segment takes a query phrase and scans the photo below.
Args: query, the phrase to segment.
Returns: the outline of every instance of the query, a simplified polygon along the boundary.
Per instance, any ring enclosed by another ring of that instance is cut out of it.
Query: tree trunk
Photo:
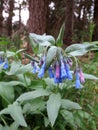
[[[2,0],[0,2],[0,36],[2,36],[3,24],[3,17],[2,13],[3,11],[3,5],[4,1]]]
[[[93,41],[98,41],[98,0],[95,0],[94,3],[94,19],[95,27],[93,37]]]
[[[29,33],[34,33],[42,35],[43,34],[46,32],[46,28],[47,18],[48,4],[48,0],[29,0],[29,18],[28,25]],[[27,48],[28,52],[32,52],[31,48],[29,43],[28,42]]]
[[[9,0],[9,6],[8,13],[9,11],[9,16],[7,20],[7,26],[8,32],[8,36],[11,36],[12,32],[12,20],[13,14],[14,4],[14,0]]]
[[[66,46],[67,44],[67,46],[71,44],[72,44],[73,30],[74,14],[74,0],[66,0],[66,4],[65,15],[65,28],[64,41],[64,46]]]
[[[42,1],[38,0],[29,0],[29,14],[30,12],[29,17],[29,32],[40,34],[42,34],[46,32],[46,22],[47,18],[46,20],[47,16],[47,6],[48,8],[47,4],[48,0],[40,0]]]

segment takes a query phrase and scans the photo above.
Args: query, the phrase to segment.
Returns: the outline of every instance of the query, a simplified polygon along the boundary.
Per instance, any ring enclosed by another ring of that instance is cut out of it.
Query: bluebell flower
[[[67,75],[64,63],[61,59],[61,78],[63,79],[67,78]]]
[[[76,72],[76,81],[75,86],[78,90],[81,86],[80,79],[79,74],[80,73]]]
[[[36,62],[32,61],[31,64],[33,68],[32,71],[33,75],[34,74],[38,72],[39,72],[40,68]]]
[[[46,66],[45,60],[41,68],[38,73],[38,77],[41,78],[43,77],[45,72]]]
[[[81,69],[80,69],[79,73],[80,75],[80,79],[81,83],[84,83],[85,81],[83,73]]]
[[[49,67],[48,72],[50,78],[54,78],[54,73],[52,67]]]
[[[62,83],[62,79],[60,77],[58,78],[54,77],[54,83]]]
[[[8,60],[6,59],[5,58],[5,62],[3,67],[5,70],[9,68]]]
[[[56,78],[60,78],[60,66],[58,60],[56,63],[55,76]]]
[[[9,68],[9,66],[7,58],[6,57],[5,61],[3,57],[0,57],[0,64],[4,64],[3,67],[5,70]]]
[[[73,77],[71,72],[69,68],[69,66],[66,62],[65,65],[65,67],[67,75],[67,78],[70,80],[72,80]]]

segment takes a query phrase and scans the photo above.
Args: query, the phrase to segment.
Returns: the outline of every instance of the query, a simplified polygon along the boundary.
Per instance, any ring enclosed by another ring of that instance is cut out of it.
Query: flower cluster
[[[46,55],[44,54],[41,59],[39,63],[37,63],[34,61],[30,62],[32,63],[32,68],[33,66],[32,72],[33,74],[37,73],[38,74],[38,78],[42,78],[44,75],[46,71],[47,70],[48,72],[49,77],[54,79],[54,82],[57,83],[62,83],[65,79],[72,80],[73,78],[72,72],[70,71],[70,67],[71,67],[73,62],[72,62],[71,58],[64,56],[60,54],[60,56],[55,59],[54,62],[52,62],[48,68],[49,69],[47,69],[46,62]],[[82,87],[81,86],[81,83],[84,83],[85,82],[83,74],[81,69],[79,68],[78,67],[75,71],[76,79],[75,87],[78,88]]]
[[[54,78],[54,82],[57,83],[61,83],[64,79],[68,79],[71,80],[72,78],[72,74],[70,70],[70,65],[71,67],[72,63],[71,59],[63,57],[62,55],[59,59],[54,62],[53,61],[53,65],[52,63],[48,69],[48,73],[50,78]],[[43,77],[46,70],[46,56],[44,55],[41,59],[39,65],[42,67],[40,68],[37,63],[33,61],[32,63],[31,61],[33,68],[32,72],[35,73],[39,72],[38,73],[38,77],[41,78]]]
[[[7,67],[9,67],[7,57],[5,60],[1,55],[0,60],[0,64],[1,66],[3,63],[3,67],[5,70],[9,68]]]

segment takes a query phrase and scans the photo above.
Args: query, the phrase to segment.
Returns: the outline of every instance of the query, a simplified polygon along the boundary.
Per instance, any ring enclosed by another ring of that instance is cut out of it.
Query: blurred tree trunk
[[[48,7],[48,0],[40,0],[42,1],[38,0],[29,0],[29,15],[28,28],[30,33],[43,34],[46,32],[47,15]],[[30,43],[29,45],[28,43],[28,48],[27,46],[29,53],[31,50]]]
[[[2,16],[3,10],[3,5],[4,1],[2,0],[0,2],[0,36],[2,36],[3,24],[3,14]]]
[[[42,1],[38,0],[29,0],[29,14],[30,12],[29,17],[29,32],[40,34],[42,34],[46,32],[46,22],[47,18],[46,20],[47,16],[47,9],[48,5],[47,7],[48,0],[40,0]]]
[[[73,30],[74,16],[74,0],[68,0],[64,1],[66,2],[65,17],[65,28],[64,41],[64,46],[66,46],[67,44],[67,46],[71,44],[72,44]]]
[[[94,3],[94,19],[95,27],[93,37],[93,41],[98,41],[98,0],[95,0]]]
[[[9,7],[8,11],[9,15],[7,21],[7,26],[8,36],[11,36],[12,32],[12,20],[13,14],[14,4],[14,0],[9,0]]]

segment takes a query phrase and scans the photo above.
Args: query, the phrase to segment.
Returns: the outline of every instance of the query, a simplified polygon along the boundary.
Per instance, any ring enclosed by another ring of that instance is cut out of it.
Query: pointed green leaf
[[[29,114],[33,113],[36,114],[34,113],[39,113],[39,111],[41,111],[45,110],[46,106],[46,102],[41,99],[43,98],[35,98],[37,99],[33,99],[32,102],[29,102],[24,105],[23,109],[23,113],[27,114],[25,113]]]
[[[80,44],[80,43],[79,44],[73,44],[69,46],[65,50],[66,53],[76,52],[75,51],[81,51],[82,49],[83,51],[86,50],[86,51],[89,51],[90,50],[89,48],[94,48],[95,45],[94,44],[92,45],[92,44],[85,43],[85,44]],[[84,50],[83,49],[84,49]]]
[[[63,39],[65,27],[65,24],[63,24],[61,28],[58,36],[56,42],[57,47],[58,46],[62,46],[63,44]]]
[[[17,100],[18,101],[22,101],[31,100],[42,96],[46,96],[50,94],[49,93],[47,90],[41,89],[36,89],[38,90],[28,92],[21,95]]]
[[[87,50],[83,49],[81,50],[79,50],[68,53],[69,55],[74,56],[82,56],[88,52]]]
[[[17,124],[21,125],[22,126],[27,127],[27,125],[23,116],[21,107],[17,104],[11,104],[13,105],[9,105],[8,107],[10,110],[10,114]]]
[[[49,43],[54,44],[55,44],[55,40],[53,36],[44,34],[45,35],[39,35],[34,33],[30,33],[29,35],[31,39],[32,38],[33,39],[35,43],[40,44],[44,44],[44,42],[48,41]],[[45,46],[46,46],[46,45],[45,44]]]
[[[61,103],[61,107],[65,109],[71,110],[74,109],[82,109],[80,105],[79,104],[72,101],[66,99],[62,99]]]
[[[5,72],[7,75],[12,75],[23,74],[27,72],[31,72],[32,68],[31,64],[23,65],[19,62],[12,62],[10,70]]]
[[[9,105],[8,104],[8,108],[6,108],[1,111],[0,110],[0,115],[5,114],[10,114],[11,116],[15,121],[17,125],[20,125],[26,127],[27,125],[23,116],[22,110],[20,106],[16,103],[13,104]]]
[[[16,81],[13,81],[9,82],[0,82],[0,95],[9,102],[12,102],[14,99],[15,94],[14,96],[14,90],[13,86],[15,86],[19,84],[23,84],[20,82]]]
[[[6,125],[4,128],[4,130],[10,130],[10,127]]]
[[[19,124],[18,124],[15,122],[13,122],[10,127],[10,130],[18,130]]]
[[[98,80],[98,77],[95,76],[90,74],[83,73],[85,79],[87,79]]]
[[[0,123],[0,130],[4,130],[2,125]]]
[[[62,110],[61,113],[64,118],[66,122],[67,123],[74,127],[75,127],[74,117],[72,112],[66,110]]]
[[[24,56],[29,59],[36,62],[40,62],[31,56],[31,55],[24,53]]]
[[[54,45],[55,44],[55,40],[53,36],[47,35],[43,34],[45,35],[40,35],[32,33],[30,33],[29,36],[31,45],[33,50],[35,54],[42,53],[42,52],[44,49],[44,47]]]
[[[52,126],[53,126],[55,122],[58,115],[61,104],[61,98],[60,94],[51,94],[48,101],[47,102],[47,111],[48,117],[50,121]]]

